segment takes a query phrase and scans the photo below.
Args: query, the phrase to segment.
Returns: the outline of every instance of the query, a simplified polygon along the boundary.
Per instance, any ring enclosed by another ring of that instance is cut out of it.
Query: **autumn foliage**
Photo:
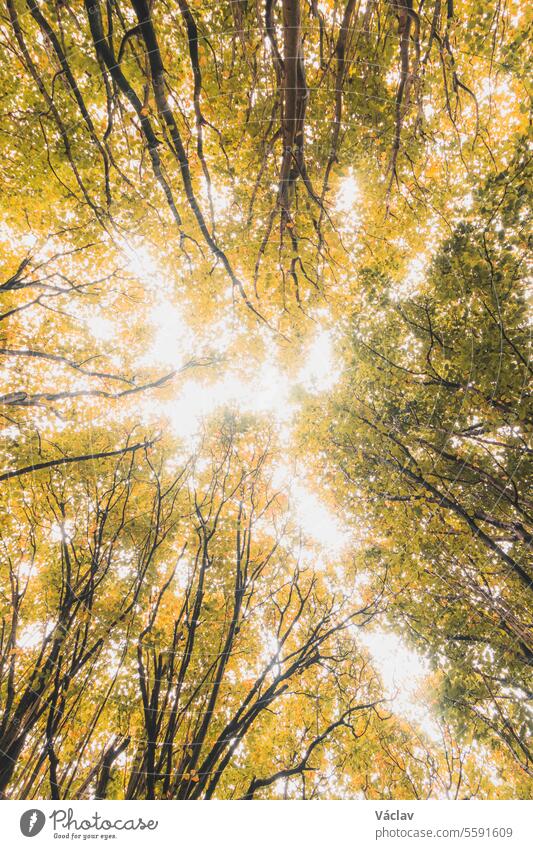
[[[525,798],[531,793],[532,606],[531,373],[527,278],[530,165],[528,151],[526,12],[520,1],[360,0],[2,0],[0,21],[2,253],[0,284],[0,795],[12,799]]]

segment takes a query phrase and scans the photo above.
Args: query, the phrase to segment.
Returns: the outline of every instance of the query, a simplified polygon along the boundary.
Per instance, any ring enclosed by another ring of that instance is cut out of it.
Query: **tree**
[[[532,642],[528,616],[533,579],[528,556],[531,546],[530,465],[528,387],[530,370],[524,296],[525,244],[523,225],[528,167],[520,150],[511,166],[479,189],[475,206],[435,257],[419,294],[399,300],[393,288],[369,267],[361,273],[367,309],[380,315],[379,328],[364,319],[349,328],[352,365],[330,413],[324,416],[331,442],[330,466],[342,496],[356,517],[370,510],[376,543],[368,548],[368,569],[376,557],[389,563],[389,579],[396,596],[396,619],[420,646],[427,646],[444,673],[441,702],[446,713],[461,714],[460,725],[481,723],[498,735],[527,773],[531,770],[526,702],[531,693]]]
[[[8,798],[522,798],[531,791],[527,704],[531,694],[531,536],[527,292],[526,17],[518,0],[445,2],[270,0],[250,2],[6,0],[0,17],[2,177],[0,356],[0,485],[2,560],[0,567],[0,793]],[[370,646],[383,630],[426,660],[429,672],[419,694],[426,721],[407,713]],[[330,533],[319,534],[325,512]]]

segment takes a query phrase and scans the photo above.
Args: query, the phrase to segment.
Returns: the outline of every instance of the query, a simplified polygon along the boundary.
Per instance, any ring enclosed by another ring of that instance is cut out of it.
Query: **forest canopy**
[[[16,799],[414,799],[529,798],[532,789],[531,700],[533,694],[531,384],[529,21],[520,0],[225,0],[0,0],[1,271],[0,278],[0,797]]]

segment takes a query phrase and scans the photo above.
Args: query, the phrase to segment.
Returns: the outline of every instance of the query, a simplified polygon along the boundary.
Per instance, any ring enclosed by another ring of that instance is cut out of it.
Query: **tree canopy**
[[[0,390],[0,796],[19,799],[526,798],[531,794],[531,699],[533,695],[530,304],[528,19],[519,0],[256,0],[2,0],[0,16],[1,163]]]

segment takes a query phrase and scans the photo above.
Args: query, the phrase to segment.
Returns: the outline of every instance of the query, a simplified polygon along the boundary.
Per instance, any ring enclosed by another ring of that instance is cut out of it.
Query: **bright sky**
[[[358,640],[369,650],[375,669],[379,674],[386,692],[392,703],[391,707],[395,713],[411,722],[433,740],[438,741],[442,735],[438,725],[431,715],[431,710],[424,697],[424,685],[430,673],[429,665],[423,657],[405,645],[399,636],[391,631],[375,628],[367,631],[362,629],[358,630]]]
[[[193,444],[201,429],[202,421],[217,410],[228,407],[243,413],[267,414],[272,422],[281,429],[289,427],[296,411],[295,391],[298,387],[309,393],[320,393],[333,387],[341,372],[335,357],[333,333],[325,327],[319,327],[314,334],[303,346],[297,358],[300,366],[292,370],[282,365],[274,347],[270,345],[270,352],[259,362],[250,357],[243,361],[242,352],[242,329],[236,329],[231,322],[220,321],[215,329],[207,327],[203,337],[192,331],[180,309],[169,299],[161,297],[147,316],[152,328],[152,340],[145,352],[140,364],[177,369],[191,360],[213,355],[224,358],[224,363],[209,370],[190,371],[191,376],[176,382],[176,394],[170,399],[159,401],[155,410],[152,398],[146,398],[145,411],[148,416],[154,413],[168,417],[171,428],[178,437]],[[100,337],[109,330],[93,320],[91,325]],[[232,355],[232,346],[241,344],[241,354]]]

